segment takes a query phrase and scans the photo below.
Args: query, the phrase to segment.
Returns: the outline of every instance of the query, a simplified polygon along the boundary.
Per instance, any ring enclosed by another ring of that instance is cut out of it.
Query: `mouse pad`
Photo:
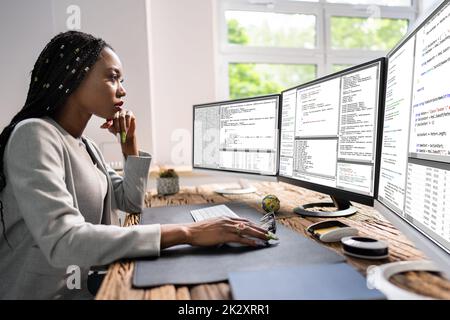
[[[264,269],[285,266],[297,266],[318,263],[337,263],[345,261],[344,257],[290,229],[278,222],[276,234],[280,240],[268,247],[231,247],[227,246],[215,247],[195,247],[187,245],[180,245],[161,250],[159,257],[136,260],[132,286],[139,287],[149,287],[167,284],[186,285],[216,282],[227,280],[229,272]],[[140,224],[153,224],[188,223],[193,221],[189,210],[216,205],[219,203],[162,207],[144,209],[141,215]],[[238,215],[246,218],[258,224],[262,214],[255,209],[243,203],[227,202],[225,204]]]
[[[320,264],[306,265],[294,267],[284,267],[258,270],[256,271],[242,271],[230,273],[229,280],[233,298],[236,300],[355,300],[378,299],[387,299],[380,291],[373,289],[369,289],[365,278],[361,274],[346,263],[338,263],[336,264]]]

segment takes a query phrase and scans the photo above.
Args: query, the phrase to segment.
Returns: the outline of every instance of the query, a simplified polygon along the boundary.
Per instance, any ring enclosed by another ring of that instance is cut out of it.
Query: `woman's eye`
[[[121,80],[120,77],[117,75],[112,75],[110,78],[111,80],[115,82],[115,81],[119,80],[120,83],[123,83],[124,81],[123,77]]]

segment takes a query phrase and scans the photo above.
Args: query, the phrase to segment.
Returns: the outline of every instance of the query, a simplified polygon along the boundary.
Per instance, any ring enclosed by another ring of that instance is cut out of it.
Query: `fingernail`
[[[121,141],[123,145],[126,141],[126,133],[127,132],[123,131],[121,133]]]

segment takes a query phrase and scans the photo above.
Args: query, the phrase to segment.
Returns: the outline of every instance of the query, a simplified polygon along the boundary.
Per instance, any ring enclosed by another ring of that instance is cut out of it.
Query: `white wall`
[[[149,61],[147,24],[146,19],[146,0],[125,1],[115,0],[72,0],[6,1],[2,0],[0,10],[0,39],[2,46],[0,61],[0,69],[3,75],[0,79],[3,103],[2,107],[3,115],[0,120],[0,128],[4,127],[15,113],[23,106],[28,88],[29,74],[38,55],[45,45],[55,34],[68,30],[66,23],[72,14],[66,12],[70,5],[79,5],[81,16],[81,30],[102,38],[113,47],[121,59],[126,80],[124,84],[127,90],[126,106],[134,112],[137,118],[138,142],[141,149],[153,151],[151,122]],[[98,117],[93,117],[85,133],[95,140],[103,148],[107,161],[121,160],[120,148],[114,136],[105,130],[99,128],[102,122]]]
[[[192,105],[200,103],[215,101],[214,49],[213,12],[213,0],[191,0],[187,1],[173,0],[150,0],[148,4],[149,28],[151,36],[151,75],[152,109],[154,116],[155,148],[157,161],[162,164],[191,164]]]
[[[51,9],[52,0],[30,1],[25,0],[9,1],[2,1],[0,5],[0,68],[1,72],[0,81],[0,88],[2,103],[1,108],[0,127],[1,131],[9,123],[12,118],[23,106],[25,102],[30,80],[30,73],[40,52],[53,34],[53,17]]]

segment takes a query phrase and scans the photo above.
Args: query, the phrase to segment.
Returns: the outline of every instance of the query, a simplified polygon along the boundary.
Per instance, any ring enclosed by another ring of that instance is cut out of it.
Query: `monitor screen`
[[[267,96],[198,105],[194,105],[193,116],[193,168],[212,169],[273,176],[277,175],[278,159],[278,132],[279,94]]]
[[[279,176],[282,180],[329,194],[335,194],[344,199],[373,203],[376,174],[376,163],[380,89],[383,66],[383,58],[345,70],[282,92],[282,106],[280,144],[280,163]]]
[[[450,84],[447,80],[450,74],[450,7],[448,3],[439,8],[406,38],[403,42],[388,55],[386,98],[383,130],[378,199],[382,204],[437,244],[448,253],[450,253]]]

